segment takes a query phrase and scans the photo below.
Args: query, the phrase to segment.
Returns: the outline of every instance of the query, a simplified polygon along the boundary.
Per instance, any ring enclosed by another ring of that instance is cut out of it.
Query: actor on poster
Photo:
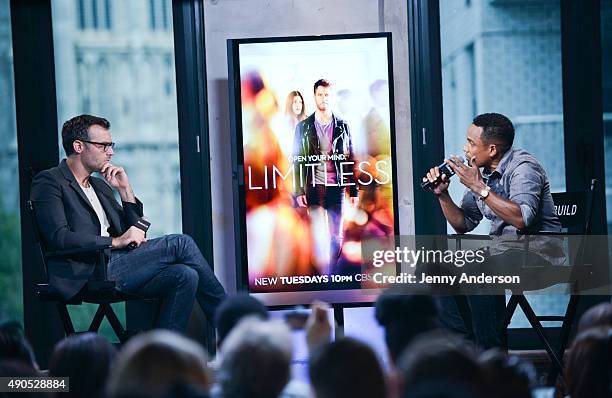
[[[330,239],[329,262],[327,269],[322,273],[334,273],[337,259],[339,255],[342,241],[342,206],[346,187],[349,188],[350,204],[355,207],[358,203],[358,191],[355,179],[352,144],[349,126],[345,121],[334,114],[331,107],[333,90],[330,82],[322,78],[314,83],[315,112],[297,125],[295,134],[294,153],[296,161],[293,167],[306,177],[295,183],[295,194],[298,207],[308,207],[311,215],[318,214],[326,221]],[[324,160],[317,162],[308,162],[311,155],[316,155]]]

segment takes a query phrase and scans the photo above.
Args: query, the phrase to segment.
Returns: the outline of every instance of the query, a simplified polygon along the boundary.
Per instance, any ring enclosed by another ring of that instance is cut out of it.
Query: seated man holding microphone
[[[441,172],[439,167],[431,168],[422,180],[437,197],[445,217],[457,233],[465,233],[474,229],[484,217],[491,221],[490,235],[493,239],[489,256],[483,265],[510,273],[517,265],[517,250],[519,246],[506,243],[512,241],[516,242],[517,230],[559,232],[561,225],[556,215],[546,172],[540,163],[526,151],[512,148],[515,132],[513,124],[506,116],[495,113],[486,113],[475,117],[467,132],[467,141],[463,148],[467,161],[466,165],[460,157],[453,156],[445,161],[452,169],[466,189],[459,205],[455,204],[448,192],[451,177]],[[496,296],[484,294],[467,296],[472,320],[471,329],[475,342],[486,349],[501,345],[498,329],[503,316],[505,297],[501,293]],[[563,249],[553,239],[537,240],[530,246],[529,262],[558,264],[564,261]],[[451,329],[462,334],[471,334],[459,314],[455,300],[449,296],[440,297],[442,321]]]
[[[160,298],[163,302],[156,327],[185,331],[195,297],[209,320],[213,323],[215,310],[225,296],[225,292],[192,238],[186,235],[174,234],[148,240],[144,236],[150,224],[143,217],[143,206],[134,194],[125,170],[110,163],[114,146],[109,129],[111,124],[105,119],[89,115],[81,115],[68,120],[62,127],[62,144],[67,156],[58,166],[38,173],[33,180],[31,194],[43,243],[48,250],[58,251],[89,246],[107,246],[110,250],[108,269],[109,279],[116,280],[118,290],[148,298]],[[67,299],[76,295],[84,286],[94,271],[96,258],[85,258],[81,255],[73,258],[67,257],[48,261],[49,282]],[[118,191],[123,205],[116,203],[112,188]],[[104,179],[90,176],[98,171]]]

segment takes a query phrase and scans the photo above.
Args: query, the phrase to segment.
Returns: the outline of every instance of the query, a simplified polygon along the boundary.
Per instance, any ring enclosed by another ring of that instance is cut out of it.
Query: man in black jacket
[[[114,146],[109,129],[111,124],[105,119],[88,115],[81,115],[68,120],[62,127],[62,143],[67,156],[58,166],[38,173],[33,181],[31,194],[45,249],[54,251],[96,246],[110,249],[108,273],[110,279],[116,280],[118,289],[146,297],[162,298],[163,303],[157,326],[184,331],[196,297],[210,321],[214,321],[214,311],[226,294],[191,237],[179,234],[165,236],[147,241],[145,237],[147,222],[143,220],[143,205],[135,196],[124,168],[110,164]],[[79,255],[49,260],[49,281],[66,299],[75,296],[84,286],[94,271],[95,258]],[[120,206],[115,199],[112,188],[116,189],[122,201]],[[98,171],[104,179],[90,176]]]
[[[349,203],[355,207],[358,202],[358,191],[354,171],[354,163],[351,136],[348,124],[332,112],[331,103],[332,90],[330,82],[323,78],[314,83],[314,93],[316,108],[315,112],[296,126],[294,145],[294,167],[297,177],[295,187],[296,204],[301,207],[308,207],[312,220],[319,219],[326,223],[330,241],[329,263],[322,266],[321,274],[336,273],[335,265],[339,255],[342,241],[342,207],[346,187],[349,187]],[[316,228],[318,222],[314,221],[312,227]]]

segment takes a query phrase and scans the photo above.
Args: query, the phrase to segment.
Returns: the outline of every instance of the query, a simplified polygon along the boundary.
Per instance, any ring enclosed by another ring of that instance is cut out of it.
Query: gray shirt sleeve
[[[477,199],[475,195],[472,191],[468,189],[465,192],[463,196],[459,207],[463,210],[466,228],[466,232],[472,231],[480,222],[482,220],[483,216],[478,207],[476,201]]]
[[[520,164],[514,169],[510,180],[509,193],[509,200],[519,205],[520,207],[524,224],[528,227],[534,220],[538,210],[542,192],[543,178],[543,174],[537,165],[527,162]]]

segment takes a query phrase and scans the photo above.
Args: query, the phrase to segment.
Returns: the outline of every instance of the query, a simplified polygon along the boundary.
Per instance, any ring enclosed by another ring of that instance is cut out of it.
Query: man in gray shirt
[[[524,150],[512,148],[514,137],[514,126],[506,116],[494,112],[477,116],[467,130],[467,141],[463,149],[469,164],[465,164],[456,155],[445,161],[456,173],[460,182],[467,188],[459,205],[454,203],[447,190],[450,182],[437,167],[432,168],[422,180],[434,183],[432,192],[437,196],[445,217],[457,233],[465,233],[474,229],[484,217],[491,221],[490,235],[494,239],[489,252],[493,255],[486,263],[502,268],[516,266],[516,250],[523,247],[522,239],[517,236],[517,230],[535,232],[539,231],[558,232],[562,227],[555,213],[548,178],[541,164],[531,155]],[[500,345],[497,329],[503,315],[504,296],[474,295],[467,298],[471,310],[473,335],[477,343],[487,348]],[[536,239],[530,246],[530,261],[558,264],[564,260],[561,246],[553,239],[544,240]],[[464,325],[458,325],[455,308],[449,308],[443,301],[443,312],[448,314],[446,321],[452,329],[459,331],[468,330]]]

